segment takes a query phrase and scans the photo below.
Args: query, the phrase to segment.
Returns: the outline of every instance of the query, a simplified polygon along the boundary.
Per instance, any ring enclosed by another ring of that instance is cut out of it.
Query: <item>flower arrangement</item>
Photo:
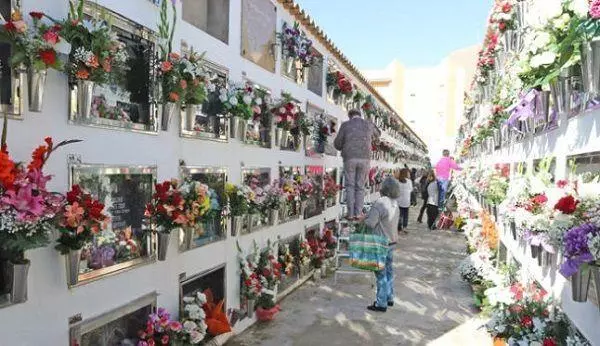
[[[565,260],[561,266],[560,271],[565,277],[569,277],[578,272],[581,266],[596,261],[598,258],[598,245],[600,241],[600,229],[593,225],[589,224],[583,224],[572,228],[564,234],[564,254]]]
[[[335,181],[332,175],[328,174],[325,174],[324,181],[324,187],[323,191],[324,193],[324,197],[327,199],[335,199],[340,189],[340,187]]]
[[[256,244],[254,244],[253,252],[249,256],[244,256],[238,242],[237,244],[238,254],[238,260],[240,265],[241,291],[242,298],[249,300],[256,300],[261,294],[263,287],[259,275],[257,271],[259,258],[260,258]]]
[[[295,259],[290,250],[289,244],[279,244],[278,251],[278,260],[281,266],[283,273],[286,277],[290,277],[293,273],[295,265]]]
[[[147,320],[145,329],[138,332],[139,339],[137,346],[150,346],[159,344],[162,345],[170,345],[172,341],[176,340],[183,328],[182,324],[176,320],[172,320],[167,310],[163,308],[158,308],[157,312],[149,315]]]
[[[7,133],[7,121],[5,117],[0,150],[0,247],[12,263],[26,264],[30,262],[24,257],[24,251],[44,246],[48,243],[48,236],[54,224],[53,219],[64,203],[61,195],[52,193],[45,188],[51,177],[43,172],[43,168],[53,152],[62,146],[77,142],[80,140],[63,141],[55,145],[51,137],[46,137],[43,144],[34,150],[29,164],[15,163],[9,154],[8,147],[5,141]]]
[[[213,206],[211,202],[211,193],[209,187],[202,183],[189,179],[185,179],[178,189],[180,196],[183,200],[183,212],[185,219],[184,226],[194,226],[201,223],[207,219],[210,214]],[[216,200],[218,210],[218,199],[217,202]]]
[[[291,58],[303,67],[308,67],[313,65],[316,61],[316,56],[313,52],[312,47],[312,42],[300,29],[299,23],[297,22],[291,27],[286,23],[284,21],[281,33],[276,34],[281,46],[283,56],[287,58]]]
[[[276,104],[272,107],[271,112],[274,117],[274,122],[277,127],[285,130],[289,131],[298,125],[298,120],[302,113],[299,105],[293,100],[289,94],[284,94],[281,100]]]
[[[280,181],[280,185],[286,197],[287,201],[288,202],[292,202],[298,200],[300,197],[300,192],[299,187],[295,180],[291,178],[281,178]]]
[[[18,66],[21,64],[35,71],[41,71],[50,68],[57,70],[62,70],[62,62],[57,58],[56,46],[60,41],[59,33],[61,29],[61,25],[49,25],[43,22],[44,13],[40,12],[30,12],[29,14],[33,21],[33,25],[28,25],[20,12],[15,11],[9,20],[1,27],[0,33],[0,37],[12,43],[14,51],[11,57],[11,66]]]
[[[175,180],[163,182],[155,185],[155,191],[150,202],[146,205],[145,216],[148,222],[155,226],[155,231],[160,232],[169,232],[179,227],[187,225],[189,220],[186,214],[185,204],[186,202],[178,188],[178,182]]]
[[[324,114],[316,116],[315,120],[312,125],[314,126],[312,130],[313,134],[313,138],[318,144],[322,145],[326,144],[329,137],[334,135],[336,131],[333,123],[327,120]]]
[[[275,291],[281,279],[281,272],[282,266],[275,255],[270,242],[269,241],[267,247],[261,251],[257,269],[259,274],[262,287],[263,288],[260,296],[258,300],[258,306],[263,309],[271,309],[276,308],[275,299],[276,299],[276,295]]]
[[[70,77],[74,80],[88,80],[100,84],[108,83],[127,70],[128,55],[125,49],[125,44],[119,41],[107,21],[95,18],[90,21],[86,20],[83,11],[84,0],[79,0],[77,5],[71,2],[68,18],[61,21],[54,21],[61,27],[60,36],[72,45],[67,67]]]
[[[512,0],[508,0],[504,1],[497,1],[494,7],[490,20],[497,28],[500,33],[504,33],[508,30],[512,30],[516,28],[516,14],[514,10],[515,5]]]
[[[264,101],[263,96],[255,90],[255,88],[250,82],[243,86],[231,86],[228,88],[221,88],[219,92],[220,93],[219,98],[223,105],[224,109],[228,111],[232,116],[247,120],[253,119],[256,113],[257,114],[261,115]]]
[[[286,201],[287,197],[282,189],[277,182],[275,182],[269,186],[266,191],[266,194],[264,202],[264,207],[271,209],[280,209]]]
[[[57,228],[60,234],[55,248],[62,254],[66,254],[71,250],[78,250],[83,248],[85,244],[91,242],[96,234],[102,230],[106,229],[109,218],[104,212],[104,205],[94,198],[90,194],[83,191],[79,185],[73,185],[71,189],[66,196],[66,202],[56,215]]]
[[[184,61],[178,53],[169,53],[165,60],[160,61],[157,70],[161,82],[162,102],[179,102],[183,100],[186,92],[187,92],[187,83],[183,78],[183,71],[185,68]]]
[[[297,175],[295,178],[297,185],[298,183],[300,200],[303,201],[310,199],[314,192],[314,184],[312,180],[309,176],[305,175]]]
[[[326,253],[326,257],[329,258],[333,257],[337,248],[337,242],[338,242],[337,238],[334,234],[334,229],[331,228],[326,226],[323,230],[321,240],[322,243],[324,243],[326,249],[327,249]]]
[[[205,294],[199,291],[192,295],[183,297],[183,308],[182,329],[178,339],[184,343],[193,345],[200,344],[206,336],[208,326],[206,323],[206,314],[203,307],[207,302],[207,298]]]
[[[326,84],[328,89],[332,89],[334,98],[338,98],[341,94],[347,97],[352,96],[353,91],[353,87],[352,83],[343,73],[339,71],[329,72],[326,78]]]
[[[229,212],[231,216],[240,216],[245,215],[248,211],[248,202],[245,196],[243,191],[239,187],[234,185],[228,182],[225,187],[225,194],[228,200]]]
[[[260,186],[260,182],[257,175],[253,174],[248,174],[245,179],[245,184],[242,188],[242,190],[248,203],[249,209],[249,213],[252,214],[260,213],[262,209],[266,197],[265,190]]]
[[[299,261],[301,265],[305,266],[310,264],[313,256],[312,249],[309,243],[305,240],[300,243],[300,252],[299,257],[300,261]]]

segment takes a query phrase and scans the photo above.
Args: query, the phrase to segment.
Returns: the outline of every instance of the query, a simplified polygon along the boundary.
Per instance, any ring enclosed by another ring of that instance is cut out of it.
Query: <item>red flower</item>
[[[538,204],[545,204],[548,200],[545,194],[540,194],[533,197],[532,202]]]
[[[45,15],[44,14],[43,12],[37,12],[33,11],[28,14],[34,19],[38,20],[43,19],[41,18]]]
[[[552,338],[547,338],[543,340],[543,346],[557,346],[557,345],[556,341]]]
[[[51,29],[45,32],[42,36],[45,41],[50,45],[56,45],[60,40],[59,35],[55,29],[54,31],[51,27]]]
[[[558,201],[554,207],[554,209],[558,210],[565,214],[570,214],[574,213],[579,202],[571,195],[569,195],[562,198]]]
[[[8,32],[14,32],[16,31],[16,27],[12,21],[7,21],[4,25],[4,29]]]
[[[501,31],[505,31],[506,29],[506,23],[502,21],[502,22],[499,23],[499,28]]]
[[[502,11],[507,14],[511,12],[512,10],[512,6],[509,2],[505,2],[507,3],[504,3],[502,7]]]
[[[39,52],[39,56],[46,66],[53,66],[56,62],[56,52],[52,49],[45,49],[47,50],[42,50]]]
[[[161,341],[162,345],[168,345],[169,343],[169,335],[166,334],[162,336]]]
[[[521,323],[524,327],[529,328],[533,325],[533,322],[531,316],[523,316],[521,320]]]
[[[70,205],[71,204],[77,201],[82,193],[82,191],[79,185],[76,184],[75,186],[74,184],[69,192],[67,192],[67,201]]]
[[[566,187],[568,185],[568,181],[566,180],[559,180],[557,183],[557,187],[562,188]]]

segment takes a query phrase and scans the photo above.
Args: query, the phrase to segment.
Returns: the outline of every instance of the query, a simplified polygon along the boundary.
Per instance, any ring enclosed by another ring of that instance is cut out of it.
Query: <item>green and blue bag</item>
[[[349,238],[349,243],[350,263],[352,267],[363,270],[376,271],[384,270],[389,247],[387,237],[373,234],[370,231],[365,225],[360,225],[356,233],[352,233]]]

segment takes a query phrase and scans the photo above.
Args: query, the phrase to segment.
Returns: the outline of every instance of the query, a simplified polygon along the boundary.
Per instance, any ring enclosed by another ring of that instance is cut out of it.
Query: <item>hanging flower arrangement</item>
[[[302,112],[299,105],[292,99],[290,95],[284,95],[281,101],[272,108],[271,111],[274,117],[274,122],[277,127],[286,130],[290,130],[298,125],[298,119],[301,115]]]
[[[284,57],[292,59],[303,67],[310,67],[318,60],[312,48],[312,42],[300,28],[299,22],[295,22],[294,25],[290,27],[287,23],[283,22],[282,31],[276,35],[282,50],[282,54]]]
[[[352,83],[349,78],[346,77],[343,73],[339,71],[331,72],[327,73],[326,82],[327,88],[331,88],[333,91],[333,95],[336,100],[339,96],[343,95],[348,97],[353,95],[353,87]]]

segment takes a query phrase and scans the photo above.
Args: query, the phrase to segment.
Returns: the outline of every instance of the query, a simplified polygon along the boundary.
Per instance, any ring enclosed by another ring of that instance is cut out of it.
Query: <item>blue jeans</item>
[[[449,184],[449,180],[445,179],[438,179],[439,182],[441,186],[441,190],[439,192],[439,202],[438,206],[441,208],[442,208],[444,203],[445,203],[446,194],[448,189]]]
[[[394,292],[393,283],[394,279],[393,270],[393,255],[395,246],[390,246],[387,257],[386,258],[385,269],[380,271],[376,272],[377,286],[376,302],[376,306],[383,308],[387,308],[389,302],[393,302],[394,296]]]
[[[406,229],[408,224],[408,220],[409,208],[405,208],[401,207],[399,208],[400,212],[400,216],[399,219],[398,230],[402,230]]]

